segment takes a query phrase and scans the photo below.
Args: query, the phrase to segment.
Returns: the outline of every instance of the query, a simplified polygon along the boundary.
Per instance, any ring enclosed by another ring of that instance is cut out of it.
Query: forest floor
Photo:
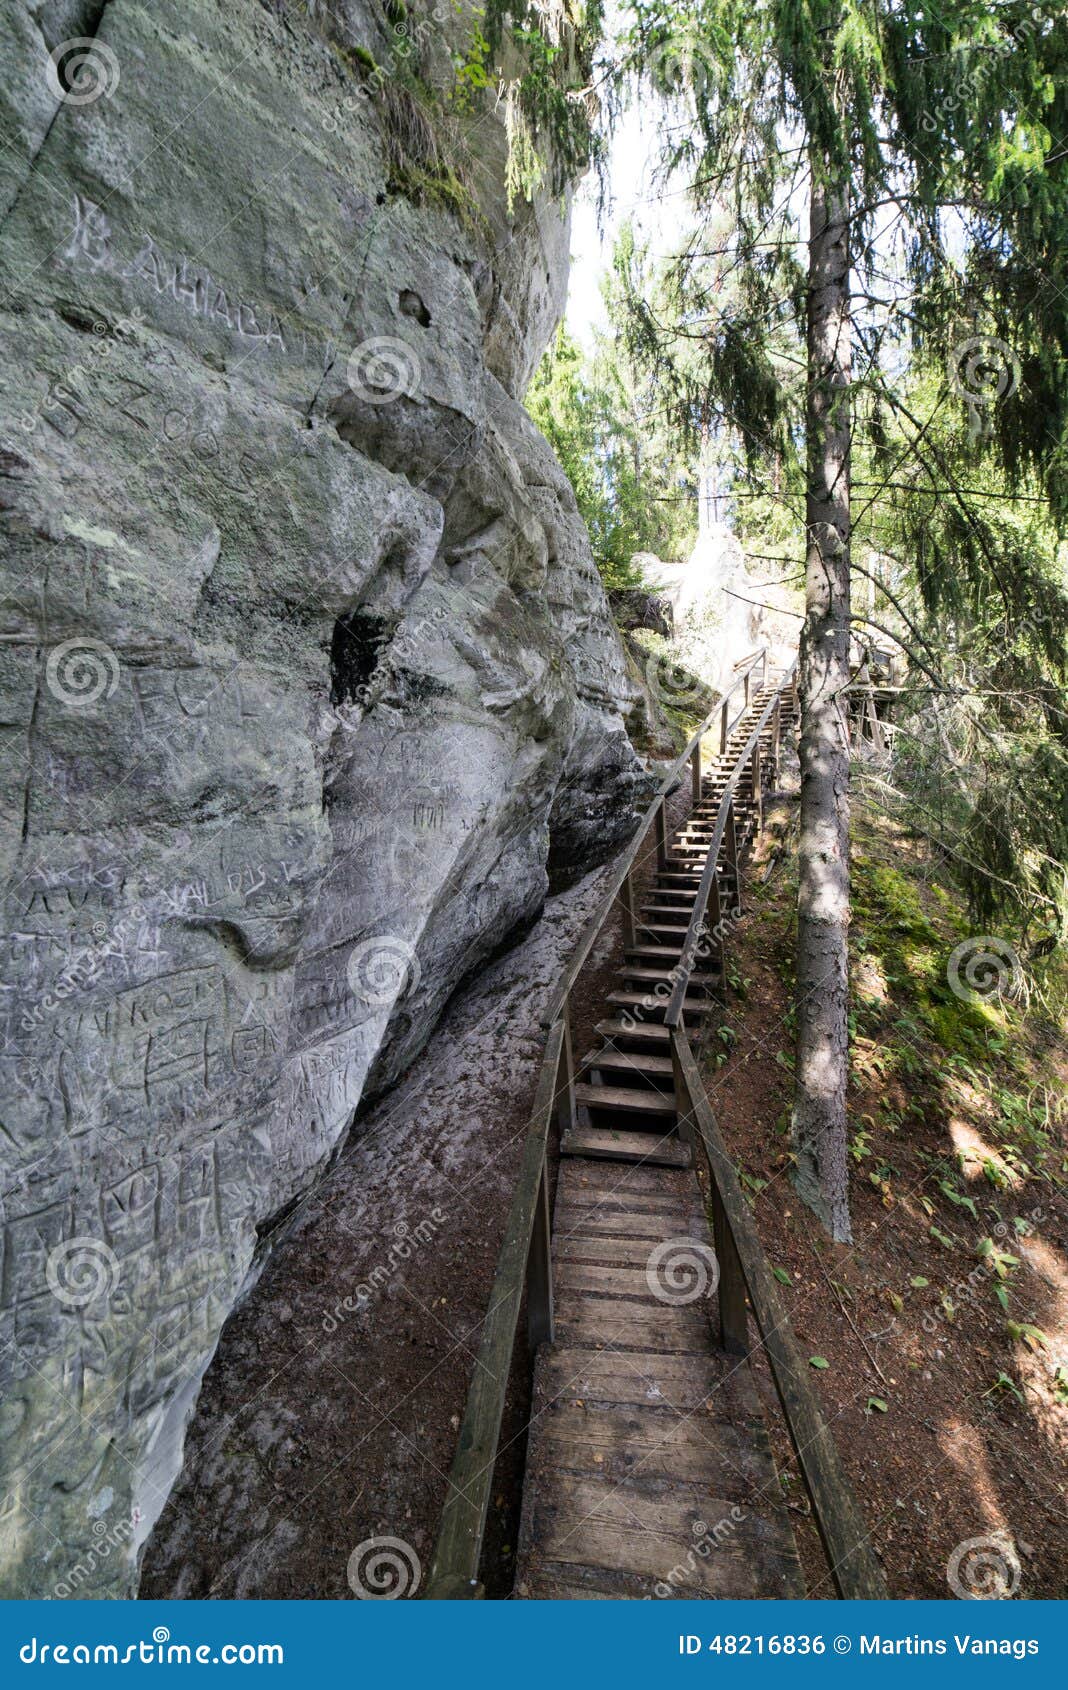
[[[849,1101],[853,1244],[832,1247],[793,1190],[789,1141],[796,883],[796,804],[783,804],[763,839],[748,884],[746,917],[732,939],[728,965],[733,987],[724,1024],[702,1053],[708,1091],[728,1145],[736,1158],[773,1271],[785,1287],[789,1313],[896,1598],[946,1597],[950,1573],[971,1592],[992,1576],[1017,1597],[1064,1597],[1068,1589],[1068,1192],[1065,1127],[1068,1102],[1063,983],[1052,972],[1030,1000],[961,998],[947,981],[951,953],[973,932],[944,866],[928,847],[855,798],[853,819],[852,1056]],[[764,1366],[760,1367],[783,1481],[795,1515],[811,1595],[834,1594]]]

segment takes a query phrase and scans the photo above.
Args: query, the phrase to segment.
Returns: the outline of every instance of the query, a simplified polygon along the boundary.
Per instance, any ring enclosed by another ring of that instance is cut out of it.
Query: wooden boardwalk
[[[712,1324],[716,1264],[685,1122],[680,1127],[665,1011],[726,779],[773,689],[759,695],[701,785],[700,801],[671,842],[665,841],[650,901],[635,914],[615,989],[597,1029],[602,1044],[582,1059],[574,1122],[562,1141],[552,1240],[556,1341],[541,1346],[536,1366],[515,1590],[516,1598],[787,1597],[804,1595],[800,1564],[749,1362],[717,1347]],[[714,902],[725,913],[736,907],[737,857],[761,823],[759,757],[751,781],[736,793],[737,836],[726,844]],[[713,1009],[722,986],[723,946],[713,942],[691,974],[685,1005],[687,1022],[699,1024]]]

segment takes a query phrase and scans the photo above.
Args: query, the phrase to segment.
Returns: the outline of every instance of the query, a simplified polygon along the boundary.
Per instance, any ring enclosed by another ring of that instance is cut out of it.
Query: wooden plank
[[[705,1354],[667,1353],[650,1358],[646,1353],[616,1348],[606,1351],[562,1343],[547,1351],[538,1370],[538,1397],[674,1410],[677,1415],[704,1409],[709,1403],[716,1412],[721,1398],[748,1419],[759,1418],[759,1404],[744,1382],[745,1365],[733,1374],[728,1360],[706,1348]]]
[[[675,1115],[675,1101],[673,1092],[669,1094],[647,1087],[614,1086],[580,1083],[575,1086],[575,1103],[600,1110],[644,1113],[671,1117]]]
[[[655,1049],[665,1049],[670,1041],[670,1030],[656,1023],[642,1025],[631,1020],[615,1019],[608,1019],[597,1023],[595,1031],[603,1037],[616,1041],[650,1046]]]
[[[664,1310],[632,1302],[615,1301],[568,1290],[557,1284],[555,1302],[557,1344],[579,1347],[622,1347],[635,1352],[640,1350],[653,1354],[686,1354],[707,1355],[712,1340],[708,1316],[689,1307],[674,1310],[670,1326],[664,1321]]]
[[[566,1564],[618,1569],[669,1584],[678,1582],[696,1594],[723,1599],[796,1596],[803,1593],[792,1532],[780,1513],[756,1514],[724,1498],[696,1489],[653,1496],[636,1487],[563,1474],[551,1474],[535,1496],[531,1534],[539,1557]]]
[[[562,1229],[557,1217],[557,1234],[554,1244],[554,1260],[558,1262],[595,1262],[609,1265],[645,1268],[653,1251],[666,1234],[662,1230],[658,1236],[623,1236],[616,1232],[599,1232],[593,1236],[583,1236],[579,1231]],[[680,1236],[687,1236],[675,1227]],[[672,1237],[672,1232],[668,1231],[666,1237]]]
[[[573,1192],[577,1197],[594,1192],[629,1198],[662,1198],[669,1195],[672,1201],[690,1205],[695,1197],[695,1183],[681,1172],[657,1169],[629,1168],[609,1169],[591,1163],[588,1167],[570,1166],[561,1168],[557,1188],[559,1202],[561,1191]]]
[[[765,1501],[760,1489],[777,1482],[770,1461],[766,1430],[761,1421],[740,1419],[726,1426],[721,1408],[715,1404],[716,1420],[702,1416],[689,1420],[645,1406],[577,1406],[566,1400],[548,1406],[538,1436],[541,1458],[558,1470],[602,1476],[612,1482],[632,1481],[659,1484],[704,1483],[733,1502]]]
[[[670,1305],[651,1291],[645,1268],[616,1267],[572,1260],[565,1257],[557,1261],[556,1283],[560,1290],[593,1292],[603,1296],[634,1299],[660,1309],[667,1315],[680,1305]],[[704,1299],[713,1307],[715,1299]]]
[[[590,1243],[599,1238],[633,1241],[644,1240],[647,1250],[664,1238],[687,1229],[691,1216],[682,1210],[671,1212],[660,1209],[633,1214],[614,1208],[609,1212],[599,1206],[583,1209],[570,1206],[563,1208],[557,1206],[555,1217],[556,1249],[572,1240],[580,1240]]]
[[[598,1069],[634,1075],[640,1078],[650,1077],[667,1079],[670,1089],[673,1073],[671,1056],[652,1053],[604,1048],[588,1052],[580,1065],[583,1070]]]
[[[658,1132],[623,1131],[580,1127],[561,1142],[561,1155],[624,1162],[638,1162],[652,1166],[660,1165],[678,1168],[692,1166],[690,1149],[673,1136],[660,1137]]]
[[[690,1112],[701,1138],[734,1240],[787,1424],[840,1595],[847,1599],[886,1599],[885,1579],[868,1537],[867,1528],[809,1377],[809,1370],[793,1336],[786,1309],[767,1262],[756,1227],[708,1100],[684,1031],[679,1031],[675,1046],[689,1099]]]

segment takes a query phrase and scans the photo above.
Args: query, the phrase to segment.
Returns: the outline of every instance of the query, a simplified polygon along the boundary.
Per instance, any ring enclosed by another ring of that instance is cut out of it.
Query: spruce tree
[[[710,381],[723,412],[739,425],[751,465],[789,445],[791,428],[804,432],[806,605],[800,657],[802,769],[797,991],[798,1050],[793,1118],[798,1187],[837,1240],[849,1239],[846,1124],[849,759],[846,735],[853,507],[850,482],[856,430],[875,421],[872,394],[884,399],[909,455],[925,460],[930,442],[924,425],[903,399],[885,350],[904,326],[906,351],[947,372],[943,397],[973,432],[976,418],[1010,495],[1030,476],[1059,518],[1068,510],[1068,156],[1059,139],[1068,131],[1068,29],[1061,5],[1010,0],[994,9],[976,0],[666,0],[632,0],[629,60],[669,102],[664,155],[671,170],[688,169],[701,215],[726,202],[735,215],[732,259],[740,274],[741,312],[708,329]],[[955,562],[1012,604],[982,524],[971,521],[967,493],[944,462],[936,467],[957,516]],[[773,346],[790,326],[803,353],[802,393]],[[905,263],[887,282],[886,259],[896,229],[904,233]],[[794,221],[800,198],[808,202],[803,244],[794,242]]]

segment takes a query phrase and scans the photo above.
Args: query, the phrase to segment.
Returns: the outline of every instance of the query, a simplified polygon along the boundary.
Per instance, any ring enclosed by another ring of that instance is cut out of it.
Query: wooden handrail
[[[763,1342],[782,1409],[839,1595],[844,1599],[886,1599],[888,1595],[883,1574],[869,1540],[867,1528],[810,1378],[732,1161],[719,1130],[684,1029],[676,1025],[672,1032],[672,1050],[681,1125],[683,1110],[704,1150],[711,1184],[714,1240],[720,1273],[719,1292],[724,1348],[747,1352],[745,1305],[746,1292]]]
[[[760,736],[774,711],[781,708],[782,699],[787,689],[792,687],[797,666],[795,662],[786,674],[766,706],[737,759],[722,796],[717,816],[716,825],[681,952],[674,986],[665,1015],[666,1025],[674,1028],[680,1024],[691,972],[695,963],[711,889],[715,883],[720,849],[733,809],[735,789],[759,741]],[[754,791],[754,803],[759,802],[759,793]]]
[[[566,1023],[560,1018],[549,1034],[534,1104],[473,1375],[424,1596],[429,1599],[482,1596],[478,1573],[520,1306],[526,1279],[531,1344],[553,1340],[553,1323],[546,1152],[549,1129],[556,1102],[561,1059],[568,1056]]]
[[[691,756],[698,755],[701,742],[716,715],[724,712],[729,699],[745,682],[758,663],[762,662],[766,674],[767,648],[762,646],[745,661],[748,666],[727,692],[717,697],[716,703],[691,738],[662,781],[629,846],[617,860],[606,891],[583,931],[575,950],[541,1018],[542,1028],[551,1027],[561,1013],[573,986],[594,947],[630,872],[649,831],[657,820],[666,798],[674,788],[684,766]],[[746,713],[744,709],[736,720]]]

